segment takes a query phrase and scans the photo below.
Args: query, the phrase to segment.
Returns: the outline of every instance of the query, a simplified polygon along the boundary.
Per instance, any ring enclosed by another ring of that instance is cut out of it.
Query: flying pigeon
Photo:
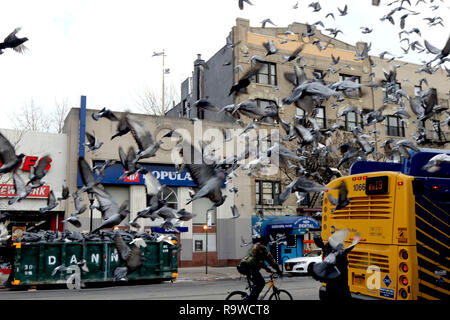
[[[25,154],[22,153],[18,155],[16,155],[15,149],[8,139],[6,139],[0,131],[0,159],[2,164],[0,167],[0,173],[6,173],[11,172],[18,168],[21,164]]]
[[[118,204],[115,201],[110,194],[103,190],[98,187],[93,187],[92,191],[96,197],[99,204],[98,208],[101,212],[104,222],[98,227],[91,232],[95,233],[104,228],[112,228],[121,223],[126,217],[130,213],[127,209],[128,205],[128,201],[126,199],[119,208]]]
[[[76,211],[72,213],[70,217],[62,221],[64,222],[68,222],[75,226],[75,227],[79,228],[81,227],[81,223],[78,217],[78,215],[79,215],[85,212],[87,208],[86,204],[82,206],[81,204],[82,200],[82,198],[80,197],[75,193],[72,195],[74,199],[74,204]]]
[[[116,267],[113,272],[115,282],[121,280],[121,281],[126,280],[126,276],[136,271],[142,266],[143,262],[143,250],[147,245],[145,241],[141,238],[136,238],[129,244],[134,244],[134,247],[130,249],[123,239],[119,232],[115,231],[114,234],[114,240],[119,256],[121,262],[126,264],[122,267]]]
[[[240,91],[250,85],[251,81],[250,79],[254,76],[259,72],[263,65],[263,64],[256,62],[254,66],[247,71],[239,80],[239,81],[232,86],[230,90],[229,95],[233,94],[231,93],[239,94]]]
[[[14,187],[16,195],[16,196],[8,201],[8,204],[11,205],[15,203],[16,201],[20,201],[25,198],[30,194],[32,190],[32,186],[27,186],[22,178],[16,173],[14,173],[13,176]]]
[[[144,128],[144,126],[138,121],[129,117],[127,119],[132,134],[135,140],[138,145],[139,149],[136,153],[136,155],[132,161],[134,165],[141,159],[152,157],[154,157],[160,146],[163,142],[161,140],[157,141],[153,141],[153,138],[150,132]]]
[[[58,206],[58,204],[60,203],[56,202],[56,199],[52,190],[50,190],[47,200],[47,206],[39,209],[40,214],[42,214],[48,211],[50,211]]]
[[[92,113],[92,118],[96,121],[103,117],[108,119],[112,121],[119,121],[119,119],[115,116],[111,110],[107,109],[104,107],[98,112],[96,112]]]
[[[100,142],[95,136],[95,132],[93,132],[93,134],[86,132],[86,136],[88,140],[88,143],[83,144],[89,148],[89,151],[94,151],[99,149],[103,144],[103,142]]]
[[[28,186],[31,182],[31,187],[33,188],[37,188],[45,184],[40,180],[46,175],[48,171],[46,169],[51,160],[49,156],[47,155],[43,157],[42,157],[36,165],[30,168],[29,179],[27,183]]]
[[[28,38],[24,37],[23,38],[19,38],[15,35],[21,30],[20,26],[19,28],[14,29],[14,31],[9,34],[0,45],[0,54],[3,54],[3,50],[10,48],[16,51],[17,52],[22,53],[27,49],[24,44],[24,42],[28,41]]]
[[[111,138],[112,141],[115,137],[121,136],[126,134],[131,131],[128,123],[128,113],[123,113],[121,117],[118,122],[116,132]]]
[[[352,198],[347,198],[348,191],[346,185],[344,181],[343,180],[338,188],[339,190],[339,194],[337,200],[329,191],[328,194],[328,199],[332,205],[336,206],[335,207],[331,212],[333,213],[337,210],[339,210],[345,207],[350,203],[351,199]]]

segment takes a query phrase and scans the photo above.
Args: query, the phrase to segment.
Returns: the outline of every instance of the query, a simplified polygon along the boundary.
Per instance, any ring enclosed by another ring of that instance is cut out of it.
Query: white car
[[[284,269],[286,273],[297,274],[306,274],[308,269],[308,265],[312,262],[322,262],[322,250],[320,249],[314,249],[303,257],[292,258],[285,261],[284,265]]]

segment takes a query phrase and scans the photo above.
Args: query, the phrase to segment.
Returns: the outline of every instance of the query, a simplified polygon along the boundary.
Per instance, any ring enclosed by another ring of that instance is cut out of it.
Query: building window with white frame
[[[280,181],[270,181],[256,180],[255,185],[256,205],[278,205],[279,203],[278,199],[280,192]]]
[[[387,116],[386,121],[386,135],[391,136],[405,137],[405,131],[403,122],[402,122],[400,117],[396,116]]]

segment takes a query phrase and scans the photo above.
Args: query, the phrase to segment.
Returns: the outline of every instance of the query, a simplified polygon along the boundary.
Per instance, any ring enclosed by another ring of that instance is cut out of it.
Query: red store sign
[[[50,186],[49,185],[45,185],[38,188],[33,189],[29,195],[28,194],[27,198],[47,198],[49,194],[50,190]],[[13,184],[0,184],[0,197],[14,197],[16,196],[15,189]]]
[[[21,165],[19,168],[20,169],[23,171],[30,171],[32,167],[36,165],[38,161],[37,161],[39,158],[35,156],[25,156]],[[49,162],[46,168],[45,167],[45,171],[47,171],[49,170],[51,166],[52,158],[49,158]],[[1,167],[2,163],[0,160],[0,165]]]

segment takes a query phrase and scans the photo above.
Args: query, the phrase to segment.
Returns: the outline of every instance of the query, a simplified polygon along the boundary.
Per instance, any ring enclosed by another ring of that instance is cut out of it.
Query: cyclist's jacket
[[[254,270],[260,270],[261,268],[268,269],[264,262],[268,262],[276,271],[280,270],[278,265],[271,254],[268,250],[267,247],[260,243],[255,243],[250,249],[245,257],[241,260],[240,265],[244,265],[249,267]]]

